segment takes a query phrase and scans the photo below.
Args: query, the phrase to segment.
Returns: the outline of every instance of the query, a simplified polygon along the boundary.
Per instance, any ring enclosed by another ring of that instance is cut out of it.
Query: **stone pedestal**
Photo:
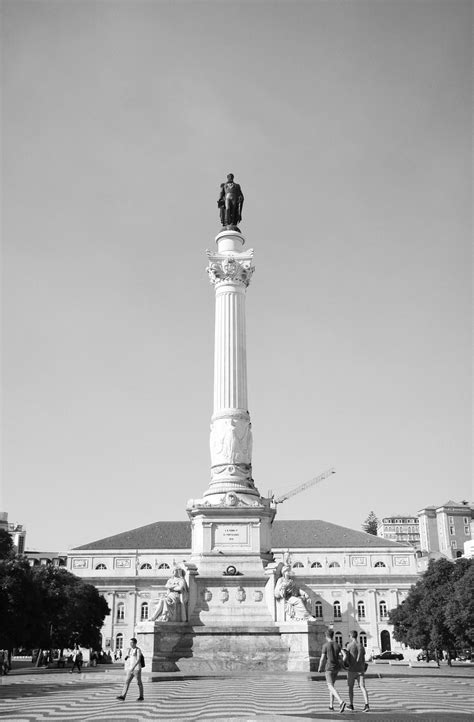
[[[308,622],[261,625],[240,625],[224,627],[205,626],[177,623],[144,622],[138,625],[136,635],[146,660],[145,675],[153,678],[153,674],[164,672],[180,672],[196,674],[214,672],[257,672],[317,672],[320,652],[324,639],[324,630],[317,622]]]

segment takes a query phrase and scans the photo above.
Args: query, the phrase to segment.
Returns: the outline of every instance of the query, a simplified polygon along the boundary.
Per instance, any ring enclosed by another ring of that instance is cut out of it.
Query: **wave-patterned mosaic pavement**
[[[371,711],[368,715],[361,712],[363,704],[361,693],[356,689],[356,713],[348,712],[342,714],[328,712],[328,694],[324,681],[293,677],[275,677],[202,678],[166,680],[145,684],[145,702],[136,701],[137,689],[133,682],[126,702],[117,701],[116,697],[120,692],[120,683],[106,678],[106,675],[83,675],[75,677],[56,674],[41,678],[29,676],[3,677],[0,689],[0,720],[29,722],[43,720],[114,722],[140,722],[144,720],[219,720],[238,719],[250,722],[254,720],[315,719],[358,719],[403,720],[415,718],[452,720],[457,718],[474,719],[473,677],[369,677],[367,684],[369,690]],[[343,699],[347,701],[347,687],[345,679],[340,679],[337,685]]]

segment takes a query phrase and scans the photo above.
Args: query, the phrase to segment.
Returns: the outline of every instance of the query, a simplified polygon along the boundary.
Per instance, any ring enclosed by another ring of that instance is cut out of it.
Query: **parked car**
[[[400,661],[404,659],[404,658],[403,654],[399,653],[395,653],[390,651],[386,651],[382,653],[373,657],[374,660],[396,660]]]

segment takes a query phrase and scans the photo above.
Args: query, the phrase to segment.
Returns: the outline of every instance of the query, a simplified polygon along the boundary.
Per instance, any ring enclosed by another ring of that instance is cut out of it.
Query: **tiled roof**
[[[273,522],[272,543],[273,549],[299,548],[342,548],[346,547],[367,548],[382,548],[393,547],[404,549],[406,545],[320,520],[281,520]],[[191,549],[191,526],[189,521],[176,521],[174,522],[157,522],[77,547],[76,550],[165,549]]]
[[[333,548],[354,547],[374,548],[389,547],[405,548],[405,545],[373,535],[321,520],[287,520],[274,521],[272,539],[272,548],[322,548],[329,547]]]
[[[455,508],[469,509],[472,507],[468,504],[464,504],[450,500],[436,508],[452,507]]]

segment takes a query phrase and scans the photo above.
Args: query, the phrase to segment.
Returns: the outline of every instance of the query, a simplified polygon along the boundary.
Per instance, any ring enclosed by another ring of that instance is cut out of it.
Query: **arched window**
[[[140,621],[144,621],[148,619],[149,607],[148,602],[142,602],[140,609]]]
[[[311,564],[311,568],[322,568],[322,564],[321,563],[316,561]]]
[[[170,569],[170,566],[166,563],[161,563],[158,567],[158,569]]]
[[[365,648],[367,648],[367,634],[362,632],[359,636],[360,642],[363,646]]]
[[[302,568],[305,566],[299,560],[292,565],[293,568]]]
[[[98,570],[106,570],[107,568],[105,564],[104,563],[100,563],[96,565],[95,569]]]
[[[365,604],[362,600],[357,603],[357,611],[358,619],[364,619],[365,617]]]
[[[122,633],[118,633],[116,636],[115,643],[115,651],[118,651],[123,649],[123,635]]]
[[[123,621],[125,616],[125,606],[122,602],[117,605],[116,616],[116,620],[119,621]]]
[[[335,601],[333,604],[334,616],[334,618],[341,618],[341,605],[339,601]]]
[[[387,603],[383,600],[382,599],[379,603],[379,614],[381,619],[384,619],[388,617]]]
[[[342,633],[340,632],[336,632],[334,636],[336,644],[337,643],[341,648],[342,646]]]
[[[376,562],[375,565],[376,569],[377,567],[382,568],[386,567],[386,564],[384,562],[380,561]]]
[[[339,568],[340,566],[340,564],[336,561],[329,563],[329,568]]]
[[[315,605],[315,609],[314,616],[321,619],[323,618],[323,611],[322,604],[320,601],[316,601]]]
[[[151,570],[152,568],[151,564],[147,563],[145,563],[141,565],[140,569],[143,570]]]

